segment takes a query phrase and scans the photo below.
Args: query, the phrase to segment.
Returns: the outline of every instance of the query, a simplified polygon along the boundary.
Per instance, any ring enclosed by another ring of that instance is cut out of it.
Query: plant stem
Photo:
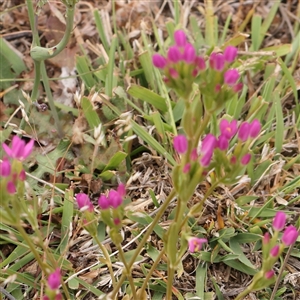
[[[174,266],[169,263],[168,266],[168,276],[167,289],[166,300],[172,300],[172,294],[173,280],[175,273],[175,266]],[[176,251],[176,249],[173,250]]]
[[[106,264],[109,270],[110,275],[112,280],[113,287],[114,287],[116,286],[116,282],[114,274],[112,267],[112,263],[111,262],[110,257],[106,248],[102,244],[100,240],[99,240],[97,236],[93,236],[93,237],[100,248],[106,260]]]
[[[148,229],[144,235],[137,248],[131,260],[128,265],[131,267],[135,261],[137,257],[143,248],[148,238],[153,231],[154,228],[157,224],[159,220],[167,208],[172,199],[175,197],[176,193],[174,187],[161,207]],[[114,289],[111,294],[111,299],[115,299],[117,293],[126,277],[126,274],[123,273],[118,283]]]
[[[136,291],[133,279],[131,275],[131,269],[126,262],[125,256],[122,248],[120,244],[116,245],[119,252],[120,257],[125,267],[127,277],[131,288],[132,294],[133,299],[137,299]]]
[[[150,278],[155,270],[162,257],[165,253],[165,249],[163,248],[158,256],[151,267],[147,274],[146,278],[145,278],[142,286],[140,290],[140,295],[142,295],[146,288],[148,283],[149,283]]]

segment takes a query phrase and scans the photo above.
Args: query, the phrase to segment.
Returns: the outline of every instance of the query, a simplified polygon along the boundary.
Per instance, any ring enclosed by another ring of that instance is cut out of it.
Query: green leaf
[[[282,108],[281,101],[279,95],[278,95],[275,90],[274,96],[273,94],[275,101],[276,117],[276,121],[275,140],[275,148],[277,153],[281,153],[283,143],[284,139],[284,125]]]
[[[157,109],[163,112],[163,113],[167,112],[168,109],[164,98],[157,94],[141,86],[136,85],[132,85],[127,89],[127,93],[134,97],[144,101],[152,105]]]
[[[159,143],[147,132],[138,125],[135,121],[131,120],[132,128],[135,133],[151,147],[164,157],[166,157],[168,160],[170,164],[174,166],[176,163],[173,157],[166,151],[164,147],[162,147],[160,143]]]
[[[127,153],[119,151],[118,152],[114,154],[112,158],[111,158],[106,166],[103,171],[112,170],[117,169],[123,160],[126,158],[127,154]]]
[[[76,59],[76,69],[80,77],[88,88],[91,88],[97,84],[90,69],[89,64],[86,57],[84,56],[77,56]]]
[[[82,97],[81,102],[81,106],[83,110],[84,115],[89,125],[90,129],[92,129],[92,130],[96,127],[98,127],[101,122],[97,113],[94,109],[92,104],[89,98],[85,97]]]
[[[69,244],[70,232],[70,226],[72,223],[74,206],[73,197],[73,191],[71,188],[70,190],[66,190],[65,193],[63,205],[63,209],[61,227],[61,242],[58,248],[59,248],[61,254],[65,253]]]
[[[202,264],[199,264],[196,270],[196,295],[200,297],[200,299],[204,299],[204,294],[206,287],[207,266],[207,264],[206,263]]]

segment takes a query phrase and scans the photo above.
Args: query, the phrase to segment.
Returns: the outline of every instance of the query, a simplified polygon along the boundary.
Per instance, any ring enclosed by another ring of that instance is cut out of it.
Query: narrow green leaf
[[[107,96],[112,97],[113,92],[113,88],[117,86],[117,82],[118,78],[117,73],[114,72],[115,64],[115,55],[118,43],[118,41],[117,37],[115,37],[112,39],[111,46],[109,52],[109,58],[108,65],[107,76],[105,84],[105,91]]]
[[[80,77],[88,88],[91,88],[96,85],[96,83],[89,67],[88,61],[87,60],[85,56],[77,56],[76,59],[76,69]]]
[[[281,153],[283,143],[284,135],[284,125],[282,108],[281,103],[279,96],[275,91],[274,95],[276,108],[276,121],[275,140],[275,148],[277,153]]]
[[[103,171],[112,170],[117,169],[123,160],[126,158],[127,154],[127,153],[119,151],[118,152],[114,154],[112,158],[111,158],[106,166]]]
[[[92,129],[92,130],[96,127],[98,127],[101,122],[97,113],[93,108],[93,106],[89,98],[85,97],[84,96],[81,100],[81,105],[85,117],[88,122],[90,129]]]
[[[138,125],[135,121],[132,120],[131,122],[133,131],[143,140],[151,147],[164,157],[166,157],[171,165],[175,165],[176,163],[174,159],[152,136]]]
[[[70,189],[65,191],[65,193],[63,205],[63,210],[61,228],[61,242],[58,248],[61,254],[65,253],[66,250],[69,243],[70,227],[71,222],[72,224],[74,205],[73,198],[74,194],[72,189]]]
[[[164,98],[157,94],[141,86],[136,85],[132,85],[127,89],[127,93],[134,97],[147,102],[148,103],[152,105],[157,109],[165,113],[168,109]]]
[[[206,263],[202,264],[199,264],[196,270],[196,295],[200,297],[200,299],[204,299],[204,295],[206,287],[207,266],[207,264]]]
[[[250,50],[254,51],[258,51],[259,49],[261,37],[263,34],[261,31],[262,17],[259,15],[255,15],[252,17],[251,30],[251,38],[252,44]]]
[[[102,44],[107,54],[109,51],[109,45],[106,34],[105,33],[105,29],[103,25],[102,18],[102,16],[100,16],[100,13],[98,9],[93,10],[94,18],[97,30]]]

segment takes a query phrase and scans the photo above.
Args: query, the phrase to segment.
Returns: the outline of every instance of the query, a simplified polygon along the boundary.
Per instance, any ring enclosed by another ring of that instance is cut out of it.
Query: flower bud
[[[249,135],[249,132],[250,126],[248,122],[243,122],[240,127],[238,133],[238,138],[243,142],[244,142],[248,139]]]
[[[292,226],[287,227],[283,234],[282,238],[282,242],[287,246],[289,246],[293,244],[297,239],[299,234],[295,226],[290,225]]]
[[[185,136],[183,135],[177,135],[173,140],[173,145],[176,151],[180,154],[184,154],[187,150],[188,146],[188,142]]]
[[[273,257],[277,257],[279,253],[280,248],[279,245],[275,245],[270,251],[270,255]]]
[[[166,66],[167,62],[166,58],[159,54],[154,54],[152,57],[152,61],[154,66],[158,68],[162,69]]]
[[[247,165],[251,159],[251,154],[248,153],[244,155],[241,159],[241,164],[243,165]]]
[[[11,165],[8,159],[4,158],[2,163],[0,163],[0,176],[7,177],[10,175],[11,171]]]
[[[185,49],[184,47],[183,59],[185,62],[189,64],[194,63],[194,62],[196,58],[196,52],[194,46],[190,44],[186,44]]]
[[[187,38],[185,32],[182,30],[178,30],[174,32],[174,38],[176,46],[181,47],[185,47],[185,46],[187,42]]]
[[[251,138],[256,138],[258,135],[261,129],[261,122],[260,124],[259,120],[256,119],[251,123],[250,124],[249,134]]]
[[[58,289],[61,283],[61,278],[60,269],[58,268],[54,271],[56,272],[51,273],[48,278],[48,285],[51,290],[55,290]]]
[[[284,212],[278,211],[275,216],[275,217],[273,221],[273,227],[276,231],[280,231],[284,228],[286,220],[286,214]]]
[[[168,51],[167,56],[168,60],[174,63],[176,63],[180,61],[182,56],[178,47],[176,46],[171,46]]]
[[[238,50],[237,49],[236,47],[232,46],[227,46],[224,51],[224,58],[226,62],[231,63],[236,59]]]
[[[225,84],[232,86],[234,86],[238,80],[240,76],[237,70],[235,69],[229,69],[231,70],[227,70],[224,75],[224,80]]]

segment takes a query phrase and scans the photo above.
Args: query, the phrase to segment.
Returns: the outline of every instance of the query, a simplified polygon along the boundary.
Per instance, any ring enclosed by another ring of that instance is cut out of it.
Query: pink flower
[[[238,137],[242,142],[243,140],[243,142],[247,140],[249,136],[250,124],[247,122],[243,122],[240,127],[238,133]]]
[[[270,251],[270,255],[273,257],[277,257],[279,253],[280,248],[279,245],[275,245]]]
[[[207,243],[207,239],[203,238],[191,237],[190,239],[189,237],[188,243],[189,247],[189,251],[193,253],[193,252],[200,251],[202,247],[203,243]]]
[[[192,149],[191,153],[190,158],[192,161],[196,161],[198,157],[197,150],[195,147],[194,149]]]
[[[188,43],[187,45],[186,43],[183,54],[183,59],[185,62],[189,64],[194,63],[194,62],[196,58],[196,52],[194,46]]]
[[[171,46],[168,51],[167,56],[168,60],[174,63],[176,63],[180,61],[182,56],[182,55],[178,47],[176,46]]]
[[[261,129],[261,122],[260,124],[259,120],[255,119],[250,124],[249,134],[251,138],[253,138],[257,137]]]
[[[232,88],[232,90],[236,93],[240,92],[242,90],[243,86],[243,84],[242,83],[239,83],[235,84]]]
[[[170,68],[169,71],[170,76],[174,79],[177,79],[179,76],[178,72],[173,68]]]
[[[159,54],[154,54],[152,57],[152,61],[154,66],[158,68],[162,69],[166,66],[167,62],[166,58]]]
[[[221,135],[225,136],[228,139],[230,139],[236,134],[237,130],[237,121],[235,120],[233,120],[230,122],[225,119],[222,119],[220,123],[220,127]]]
[[[12,158],[15,158],[22,161],[23,160],[24,160],[29,156],[32,151],[34,143],[34,140],[30,140],[26,145],[24,141],[17,136],[15,135],[12,140],[11,148],[4,143],[3,142],[2,146],[7,155]]]
[[[87,207],[89,211],[93,211],[93,205],[90,200],[88,196],[84,193],[80,193],[76,195],[76,200],[79,208],[81,209]]]
[[[229,146],[229,143],[227,137],[223,136],[225,135],[220,135],[222,136],[219,136],[218,141],[218,148],[222,151],[227,150]]]
[[[187,163],[183,168],[183,173],[185,173],[185,174],[189,172],[191,167],[190,163]]]
[[[48,278],[48,285],[51,290],[55,290],[59,288],[61,282],[61,278],[60,269],[58,268],[54,271],[56,272],[51,273]]]
[[[185,32],[182,30],[178,30],[174,32],[174,38],[176,46],[181,47],[185,47],[185,46],[187,42],[187,38]]]
[[[275,216],[273,220],[273,227],[276,231],[280,231],[284,228],[286,221],[286,214],[284,212],[280,211],[278,211]]]
[[[13,194],[16,193],[16,188],[15,184],[11,181],[10,180],[7,184],[6,189],[7,187],[7,191],[9,194]]]
[[[238,80],[240,76],[237,70],[235,69],[229,69],[231,70],[227,70],[224,75],[224,80],[225,84],[232,86],[234,86]]]
[[[241,159],[241,164],[243,165],[247,165],[251,159],[251,154],[248,153],[244,155]]]
[[[25,181],[26,177],[26,173],[24,169],[22,169],[19,174],[19,178],[21,181]]]
[[[265,278],[267,279],[271,279],[274,275],[275,274],[273,270],[270,270],[265,273]]]
[[[98,200],[98,204],[100,208],[100,209],[104,210],[109,208],[110,204],[110,203],[108,199],[105,195],[101,195]]]
[[[10,161],[6,158],[4,158],[2,163],[0,163],[0,176],[7,177],[10,175],[11,171],[11,166]]]
[[[295,226],[290,225],[292,226],[288,226],[284,232],[282,238],[282,242],[287,246],[289,246],[296,242],[297,239],[299,234]]]
[[[202,71],[206,69],[206,65],[205,60],[202,56],[197,56],[195,60],[195,63],[199,70]]]
[[[207,134],[202,143],[201,151],[203,155],[200,161],[201,165],[205,167],[209,165],[215,148],[216,147],[218,142],[215,136],[211,134]]]
[[[236,47],[232,46],[227,46],[225,50],[224,51],[224,58],[226,62],[231,63],[236,59],[238,50],[237,49]]]
[[[119,196],[124,197],[126,195],[126,191],[125,186],[123,183],[121,183],[118,185],[117,192],[121,195]]]
[[[120,206],[122,204],[123,200],[122,196],[116,191],[114,190],[110,190],[109,194],[108,195],[108,200],[111,207],[116,208]]]
[[[187,150],[188,146],[188,142],[185,136],[186,135],[177,135],[173,140],[173,145],[176,151],[180,154],[184,154]]]
[[[209,63],[211,68],[217,71],[222,71],[224,67],[225,61],[223,54],[219,53],[215,53],[213,52],[210,56]]]
[[[266,232],[263,237],[263,244],[265,245],[269,244],[270,240],[270,236],[269,232]]]

